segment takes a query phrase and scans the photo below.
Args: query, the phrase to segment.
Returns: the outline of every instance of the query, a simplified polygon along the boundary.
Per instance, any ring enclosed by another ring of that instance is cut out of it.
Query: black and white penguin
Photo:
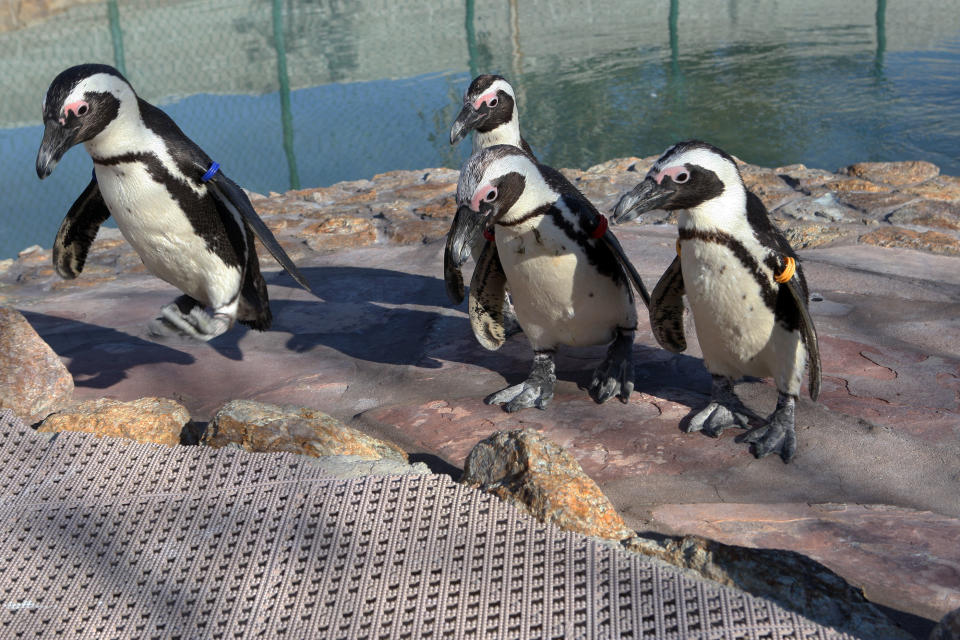
[[[255,234],[299,284],[309,291],[309,285],[254,210],[245,194],[163,111],[139,98],[125,78],[111,66],[87,63],[64,70],[51,82],[42,107],[45,129],[36,164],[38,177],[47,178],[68,148],[83,142],[94,163],[94,177],[63,220],[54,244],[52,261],[63,278],[76,278],[82,270],[89,249],[101,224],[111,216],[150,272],[181,290],[184,294],[161,309],[161,315],[150,324],[151,332],[160,335],[173,332],[206,341],[229,330],[237,320],[259,331],[269,328],[272,320],[266,284],[261,275],[254,240]]]
[[[451,145],[455,144],[470,132],[474,130],[473,152],[499,144],[504,144],[520,147],[530,155],[535,157],[530,147],[520,134],[519,117],[515,94],[512,86],[500,75],[483,74],[474,78],[463,96],[463,106],[451,127],[450,136]]]
[[[529,407],[545,408],[553,396],[555,377],[554,352],[559,345],[584,346],[612,343],[603,363],[595,370],[588,392],[598,404],[616,395],[626,403],[633,386],[632,348],[637,318],[631,284],[648,300],[643,284],[608,227],[605,219],[558,171],[538,164],[526,152],[514,146],[498,145],[474,153],[462,168],[458,185],[459,204],[481,219],[488,239],[471,281],[469,311],[474,332],[485,347],[497,350],[504,342],[503,309],[505,288],[509,285],[518,321],[534,350],[534,364],[527,380],[486,397],[485,403],[502,405],[508,413]]]
[[[643,181],[617,204],[613,221],[620,224],[652,209],[679,210],[677,256],[656,285],[649,307],[651,326],[660,346],[677,353],[687,348],[683,330],[683,294],[688,298],[706,367],[713,377],[711,402],[691,417],[685,431],[700,431],[716,438],[727,427],[749,428],[749,412],[734,394],[733,383],[742,376],[773,377],[779,394],[776,410],[759,426],[738,437],[736,441],[752,443],[756,458],[776,451],[786,463],[796,454],[795,404],[809,359],[809,396],[816,401],[819,393],[821,373],[816,331],[808,310],[808,288],[796,253],[773,223],[759,197],[746,189],[734,159],[722,150],[701,141],[686,141],[670,147],[654,164]]]
[[[473,152],[495,145],[504,144],[521,148],[536,161],[536,157],[527,143],[520,134],[518,109],[513,88],[501,75],[482,74],[473,79],[463,97],[463,106],[451,127],[449,144],[454,145],[465,137],[470,131],[474,131]],[[467,208],[460,207],[448,233],[444,256],[444,278],[448,296],[456,305],[463,301],[464,294],[463,279],[461,267],[470,255],[477,261],[485,243],[479,232],[481,221],[479,216],[471,215]],[[517,332],[521,329],[516,320],[508,294],[504,309],[508,335]],[[463,246],[466,250],[457,254],[451,250],[454,245]],[[469,235],[470,241],[465,243],[463,238],[455,234]]]

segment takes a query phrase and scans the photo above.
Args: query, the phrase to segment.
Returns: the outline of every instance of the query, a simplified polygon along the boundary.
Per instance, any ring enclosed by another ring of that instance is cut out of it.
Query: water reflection
[[[827,0],[812,0],[797,6],[753,0],[675,0],[638,7],[620,0],[539,0],[478,3],[473,0],[400,1],[372,0],[176,0],[110,0],[104,5],[85,5],[40,25],[0,35],[0,54],[6,77],[18,79],[6,93],[0,128],[0,179],[7,206],[0,219],[12,231],[0,257],[35,241],[48,247],[60,219],[89,177],[90,161],[80,149],[68,153],[56,175],[40,184],[31,168],[40,139],[38,98],[54,75],[69,64],[92,59],[127,67],[129,80],[145,99],[159,104],[240,183],[259,192],[363,178],[389,170],[460,165],[470,145],[448,146],[447,133],[469,78],[480,72],[502,72],[517,90],[523,132],[541,158],[556,166],[585,167],[617,156],[657,154],[678,138],[703,137],[751,162],[773,166],[796,162],[831,169],[859,160],[927,159],[940,164],[946,173],[960,174],[955,148],[960,147],[960,77],[960,17],[927,0],[905,6],[880,0],[853,0],[840,6]]]

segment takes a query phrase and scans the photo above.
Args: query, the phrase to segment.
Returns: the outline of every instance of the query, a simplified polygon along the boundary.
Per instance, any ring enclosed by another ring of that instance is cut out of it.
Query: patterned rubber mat
[[[32,431],[4,410],[0,414],[0,638],[183,638],[367,638],[371,639],[538,638],[676,638],[794,640],[849,638],[762,599],[698,579],[584,537],[542,524],[491,496],[462,486],[441,475],[373,476],[344,480],[325,475],[322,468],[296,456],[199,447],[163,447],[64,432],[52,438]]]

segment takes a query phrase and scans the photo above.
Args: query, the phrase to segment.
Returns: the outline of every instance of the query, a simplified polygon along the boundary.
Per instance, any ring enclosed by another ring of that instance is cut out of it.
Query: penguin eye
[[[89,109],[87,105],[86,104],[82,104],[77,107],[76,112],[77,116],[83,116],[87,113]]]
[[[496,107],[499,101],[497,97],[494,97],[489,100],[488,105],[491,109],[492,108]]]
[[[492,202],[497,199],[498,194],[497,189],[493,188],[484,197],[485,202]]]
[[[681,184],[686,183],[689,179],[689,173],[685,172],[681,172],[676,175],[673,179],[675,183]]]

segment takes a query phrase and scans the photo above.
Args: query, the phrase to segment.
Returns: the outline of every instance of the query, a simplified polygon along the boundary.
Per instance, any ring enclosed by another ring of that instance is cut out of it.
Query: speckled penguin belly
[[[534,226],[525,224],[517,227],[497,227],[498,249],[513,297],[519,322],[535,348],[552,348],[557,345],[582,346],[605,344],[612,341],[616,327],[631,328],[636,325],[636,310],[630,298],[625,279],[619,282],[598,272],[578,245],[553,224],[538,224]]]

